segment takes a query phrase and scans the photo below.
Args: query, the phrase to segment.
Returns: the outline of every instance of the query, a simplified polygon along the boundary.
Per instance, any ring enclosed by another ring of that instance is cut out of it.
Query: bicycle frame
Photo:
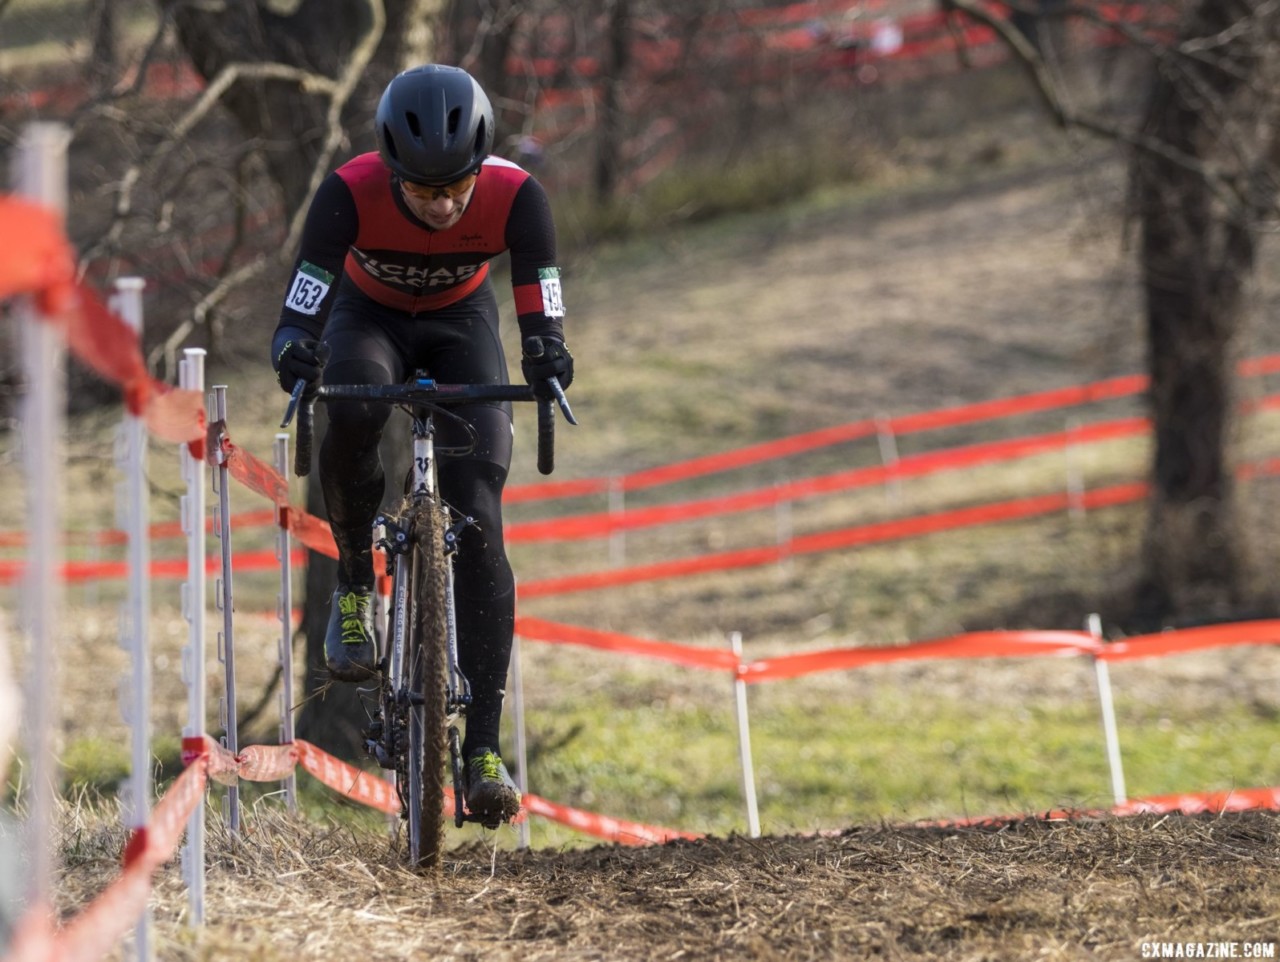
[[[471,701],[470,685],[459,664],[452,562],[462,529],[476,521],[469,517],[453,518],[439,496],[434,417],[445,405],[484,401],[538,401],[538,468],[548,475],[553,467],[554,407],[557,400],[567,420],[577,424],[556,378],[547,379],[555,401],[528,388],[505,385],[442,385],[421,375],[403,385],[326,385],[317,392],[320,399],[387,403],[407,408],[412,418],[413,459],[400,518],[380,514],[373,523],[373,541],[392,561],[392,590],[388,625],[379,627],[379,709],[365,733],[366,750],[382,767],[396,771],[404,818],[408,820],[410,862],[434,865],[440,854],[439,828],[443,802],[440,767],[446,748],[450,756],[456,826],[475,820],[494,828],[484,817],[466,811],[463,789],[464,768],[457,725]],[[296,409],[299,418],[294,472],[303,476],[310,470],[313,398],[303,397],[304,385],[298,383],[281,427],[285,427]],[[420,590],[437,600],[416,597]]]
[[[383,701],[390,695],[393,706],[403,701],[397,693],[409,690],[412,680],[406,678],[406,656],[411,620],[410,596],[412,588],[411,554],[404,546],[409,534],[396,527],[384,514],[374,520],[373,543],[394,559],[389,623],[380,650],[385,658]],[[471,702],[470,684],[460,668],[452,559],[457,550],[458,535],[463,526],[474,523],[474,518],[464,517],[444,530],[445,642],[447,672],[445,712],[451,750],[456,736],[456,725]],[[434,503],[438,488],[434,415],[428,410],[413,413],[412,430],[413,459],[407,486],[406,503],[416,506]],[[384,758],[394,763],[394,754],[385,751],[387,746],[370,743],[370,752],[383,764]],[[463,820],[461,803],[455,799],[455,818],[460,827]]]

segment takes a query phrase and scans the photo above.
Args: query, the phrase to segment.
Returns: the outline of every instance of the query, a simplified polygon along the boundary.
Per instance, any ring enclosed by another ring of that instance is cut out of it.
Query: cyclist
[[[326,177],[311,203],[270,353],[282,388],[290,392],[297,383],[396,384],[420,369],[444,383],[508,384],[496,301],[488,261],[508,250],[515,306],[522,339],[522,373],[537,392],[549,392],[552,375],[568,388],[575,368],[563,336],[563,305],[552,215],[544,189],[525,169],[489,154],[494,141],[494,115],[488,96],[468,73],[455,67],[428,64],[399,73],[385,89],[375,115],[377,151],[357,156]],[[510,462],[513,434],[510,404],[475,404],[455,409],[462,420],[439,419],[439,483],[444,501],[477,523],[463,530],[454,564],[459,663],[473,690],[462,750],[467,763],[467,805],[474,812],[510,818],[519,810],[519,795],[500,758],[498,735],[514,625],[514,581],[503,543],[501,497]],[[375,669],[371,527],[384,495],[384,474],[377,446],[390,411],[384,406],[346,402],[327,404],[328,427],[319,450],[319,477],[338,552],[338,574],[325,641],[325,658],[333,678],[360,681]]]

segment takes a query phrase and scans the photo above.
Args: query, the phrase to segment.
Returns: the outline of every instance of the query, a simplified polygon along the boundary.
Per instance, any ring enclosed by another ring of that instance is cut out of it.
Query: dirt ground
[[[1032,819],[974,827],[864,826],[825,836],[708,839],[647,848],[600,847],[576,851],[491,851],[479,843],[453,853],[438,876],[422,879],[403,870],[383,837],[275,817],[259,818],[256,831],[237,846],[215,831],[208,888],[208,924],[197,937],[179,920],[187,897],[172,868],[160,882],[156,922],[157,959],[250,959],[267,961],[351,956],[393,960],[557,960],[674,959],[808,960],[812,959],[1123,960],[1168,957],[1273,957],[1280,937],[1280,821],[1274,814],[1236,814],[1217,817],[1152,816],[1071,820]],[[72,878],[87,879],[104,866],[100,862],[69,866]]]

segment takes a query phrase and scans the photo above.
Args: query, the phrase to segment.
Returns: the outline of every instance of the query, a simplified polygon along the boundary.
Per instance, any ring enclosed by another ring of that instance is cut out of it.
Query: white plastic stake
[[[277,505],[277,556],[280,562],[281,582],[278,603],[281,631],[279,649],[282,685],[280,700],[280,729],[279,736],[281,744],[293,744],[295,736],[292,711],[294,706],[292,650],[293,627],[292,622],[292,589],[291,538],[280,509]],[[289,477],[289,433],[276,433],[274,448],[275,468],[286,481]],[[292,770],[285,780],[286,804],[289,811],[297,811],[296,772]]]
[[[523,690],[521,644],[517,634],[513,639],[511,663],[511,683],[513,691],[513,719],[515,731],[515,744],[517,771],[515,780],[522,795],[527,795],[529,790],[528,771],[527,744]],[[528,849],[531,843],[529,819],[525,818],[518,825],[518,846],[522,849]]]
[[[1064,450],[1066,473],[1066,488],[1069,518],[1073,521],[1081,520],[1085,515],[1084,486],[1083,477],[1079,463],[1078,447],[1075,441],[1075,436],[1081,426],[1078,419],[1072,418],[1067,421],[1067,443]]]
[[[786,575],[790,574],[794,566],[791,548],[794,537],[792,502],[780,497],[775,503],[775,539],[779,548],[778,569],[781,574]],[[781,487],[781,483],[776,483],[775,488]]]
[[[619,516],[625,514],[625,491],[622,478],[616,476],[610,479],[608,490],[608,511],[610,515]],[[609,543],[611,564],[619,567],[625,564],[626,556],[626,535],[624,530],[618,530],[611,534]]]
[[[889,471],[890,479],[885,485],[886,496],[890,502],[896,506],[901,504],[901,481],[895,473],[900,459],[891,419],[882,415],[876,418],[877,439],[882,462]]]
[[[63,602],[60,492],[64,459],[62,444],[65,389],[65,350],[55,327],[40,320],[33,299],[21,297],[13,307],[20,332],[23,369],[27,390],[21,409],[22,443],[27,492],[28,551],[23,588],[24,618],[31,656],[24,701],[27,707],[25,744],[32,775],[27,841],[31,862],[28,878],[28,905],[50,905],[54,843],[52,830],[57,771],[52,742],[57,721],[60,618]],[[16,192],[61,213],[66,210],[68,129],[56,123],[33,123],[24,128],[14,156],[12,178]]]
[[[746,684],[739,674],[734,677],[735,706],[743,786],[746,804],[749,835],[753,838],[759,838],[761,833],[750,739]],[[731,632],[730,643],[733,652],[740,665],[742,656],[742,636],[740,632]]]
[[[129,651],[132,671],[127,683],[126,716],[132,739],[131,774],[123,792],[126,828],[136,832],[147,827],[152,792],[150,707],[152,684],[148,625],[150,617],[149,542],[149,487],[146,474],[147,432],[143,416],[126,411],[120,434],[121,443],[117,458],[126,475],[121,490],[121,526],[127,534],[128,580],[127,595],[122,614],[122,647]],[[129,327],[140,334],[142,326],[142,292],[146,284],[140,277],[124,277],[116,280],[113,307]],[[143,962],[151,957],[151,911],[147,907],[135,927],[135,954]]]
[[[1127,799],[1125,781],[1118,737],[1118,730],[1110,682],[1108,662],[1099,658],[1093,658],[1106,748],[1110,772],[1113,796],[1116,805],[1124,804]],[[1089,615],[1086,623],[1087,629],[1098,641],[1102,641],[1101,621],[1099,616],[1095,613]]]
[[[225,730],[224,745],[232,755],[238,754],[237,705],[235,674],[233,619],[234,608],[231,545],[229,487],[229,471],[221,451],[214,452],[217,464],[213,471],[214,490],[218,497],[215,531],[220,541],[221,557],[221,575],[218,580],[217,603],[222,615],[222,629],[218,634],[218,654],[224,669],[224,694],[220,706],[220,720]],[[227,787],[226,814],[229,830],[234,836],[240,831],[240,811],[238,785],[232,784]],[[215,385],[213,391],[214,423],[226,424],[226,385]]]
[[[206,725],[206,652],[205,647],[207,583],[205,567],[206,545],[205,520],[207,510],[204,462],[193,456],[187,444],[180,447],[181,472],[188,491],[181,499],[181,519],[188,546],[188,571],[181,595],[183,614],[188,623],[188,643],[183,652],[183,677],[188,693],[188,720],[183,735],[192,738],[204,737]],[[205,915],[205,808],[201,803],[188,820],[187,841],[183,851],[183,867],[189,895],[188,926],[203,926]],[[179,365],[179,386],[186,390],[204,392],[204,349],[193,348],[184,350],[184,358]]]

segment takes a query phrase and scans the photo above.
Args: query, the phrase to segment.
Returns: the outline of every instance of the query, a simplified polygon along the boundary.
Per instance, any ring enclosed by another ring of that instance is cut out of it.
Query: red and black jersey
[[[318,337],[335,296],[338,280],[344,277],[375,302],[415,317],[454,303],[475,291],[488,275],[490,259],[509,250],[514,298],[522,335],[561,334],[563,312],[552,215],[544,189],[528,172],[507,160],[486,158],[466,209],[457,223],[445,230],[435,230],[417,218],[403,200],[399,186],[376,152],[353,158],[328,176],[318,189],[308,211],[298,255],[280,319],[280,326],[300,327]]]

